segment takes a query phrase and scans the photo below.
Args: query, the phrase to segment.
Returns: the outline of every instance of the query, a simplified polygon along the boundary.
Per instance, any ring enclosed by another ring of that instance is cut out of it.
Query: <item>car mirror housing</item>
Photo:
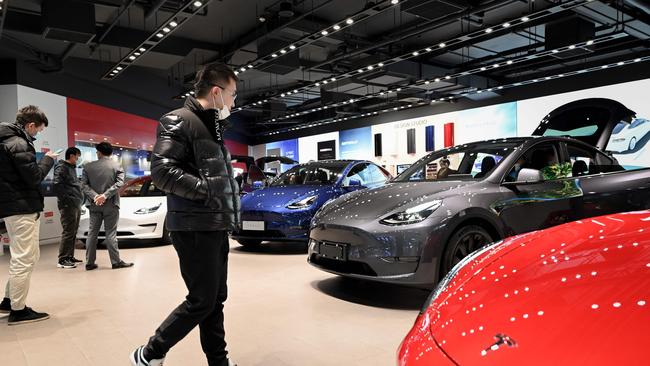
[[[531,184],[538,183],[544,181],[543,175],[541,171],[534,169],[524,168],[519,171],[517,176],[517,180],[513,182],[507,182],[503,184],[505,185]]]

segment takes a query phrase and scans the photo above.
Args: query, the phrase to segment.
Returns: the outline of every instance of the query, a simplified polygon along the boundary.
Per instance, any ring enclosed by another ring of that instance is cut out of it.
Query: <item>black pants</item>
[[[181,273],[189,292],[185,301],[176,308],[159,327],[144,350],[145,357],[149,359],[160,359],[178,342],[182,339],[194,328],[199,325],[201,344],[210,366],[227,366],[227,356],[224,325],[223,304],[227,297],[227,267],[229,244],[227,233],[222,231],[216,232],[177,232],[170,232],[173,245],[178,254],[179,258]]]
[[[59,261],[65,258],[74,257],[74,249],[80,220],[81,208],[79,207],[73,206],[71,207],[66,207],[60,208],[61,220],[62,229],[63,228],[58,257]]]

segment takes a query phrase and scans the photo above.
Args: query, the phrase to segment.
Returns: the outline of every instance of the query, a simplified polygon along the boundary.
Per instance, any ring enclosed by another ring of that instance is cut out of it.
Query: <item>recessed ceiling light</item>
[[[136,57],[132,55],[130,56],[129,57],[130,60],[135,60],[136,58]]]
[[[176,21],[173,21],[168,24],[172,27],[174,27],[178,26],[178,23]]]
[[[594,41],[592,40],[590,40],[586,42],[586,45],[590,45],[594,44]]]
[[[367,67],[367,70],[370,71],[374,69],[375,68],[371,65]]]
[[[124,69],[122,68],[124,67],[119,66],[115,69],[120,70]]]
[[[251,64],[250,63],[247,67],[250,69],[252,69],[254,66]]]
[[[513,63],[513,61],[512,60],[508,60],[507,63],[509,65]]]
[[[349,18],[346,20],[346,24],[350,25],[353,24],[354,20],[352,18]]]
[[[391,4],[395,5],[398,4],[399,0],[391,0]]]
[[[333,29],[338,31],[339,30],[342,28],[337,24],[333,26]]]
[[[441,48],[447,47],[445,46],[447,45],[443,42],[444,43],[440,43],[439,46]]]
[[[285,54],[287,51],[285,49],[283,49],[279,51],[281,52],[279,53]]]
[[[521,20],[522,22],[526,22],[530,20],[530,18],[528,17],[522,17]]]
[[[162,32],[169,33],[171,31],[168,27],[164,27],[162,30],[164,31]]]
[[[436,82],[440,82],[441,79],[440,78],[436,78],[435,81]]]
[[[554,53],[559,53],[559,50],[555,49],[551,51]]]
[[[197,8],[202,6],[204,4],[200,1],[196,1],[192,4],[196,7],[197,7]]]
[[[425,81],[424,85],[425,84],[426,85],[430,84],[430,82],[429,80]]]
[[[507,28],[511,26],[511,24],[507,22],[502,25],[504,26],[502,27]]]
[[[246,70],[246,68],[245,67],[241,67],[240,71],[241,69],[241,72],[245,72]]]
[[[641,58],[638,58],[633,61],[635,62],[640,62],[641,60]]]
[[[378,66],[378,67],[382,67],[385,65],[383,63],[379,63]]]
[[[492,28],[488,28],[484,31],[489,34],[489,33],[493,32],[493,29]]]
[[[619,62],[616,64],[620,66],[624,65],[624,62]]]
[[[494,63],[493,68],[497,68],[501,65],[498,64],[495,64]]]
[[[158,33],[155,35],[159,38],[162,38],[164,35],[162,33]]]
[[[139,52],[134,52],[135,57],[136,56],[140,56],[142,54]]]
[[[452,77],[448,75],[444,77],[446,78],[444,79],[448,80]]]
[[[575,45],[571,45],[570,44],[569,49],[574,49],[577,47]]]
[[[485,71],[488,69],[485,67],[481,67],[481,71]]]
[[[140,52],[144,52],[147,50],[145,48],[141,47],[139,49]]]
[[[329,34],[327,30],[324,30],[320,33],[324,36],[325,36]]]
[[[296,46],[295,45],[291,45],[288,47],[292,50],[296,49]]]
[[[278,57],[279,56],[275,53],[274,52],[271,56],[274,58]]]
[[[415,51],[411,54],[414,56],[418,56],[419,54],[419,52],[417,51]]]

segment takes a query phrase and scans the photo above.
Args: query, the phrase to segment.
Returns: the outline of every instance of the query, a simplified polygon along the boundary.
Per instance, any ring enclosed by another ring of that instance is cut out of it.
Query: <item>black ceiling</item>
[[[0,0],[0,55],[27,62],[42,71],[75,73],[73,59],[92,60],[102,67],[91,76],[107,86],[131,82],[131,92],[138,92],[138,73],[145,71],[167,81],[169,98],[181,99],[188,93],[194,73],[201,64],[215,60],[223,60],[239,70],[240,79],[237,118],[246,126],[243,130],[252,137],[345,121],[349,118],[377,115],[383,111],[410,108],[462,99],[499,98],[500,86],[511,88],[568,73],[577,73],[606,64],[624,62],[624,67],[635,59],[649,57],[650,7],[644,0],[591,1],[587,0],[309,0],[206,0],[200,1],[166,0]],[[169,25],[171,20],[179,23],[176,28]],[[145,52],[137,51],[144,44]]]

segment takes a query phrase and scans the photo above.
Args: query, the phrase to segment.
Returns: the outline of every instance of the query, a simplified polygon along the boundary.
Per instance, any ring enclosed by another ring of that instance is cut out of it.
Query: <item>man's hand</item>
[[[45,155],[53,159],[57,159],[59,156],[61,154],[54,151],[47,151]]]
[[[100,194],[95,197],[94,200],[95,205],[100,206],[102,206],[106,201],[106,197],[104,194]]]

